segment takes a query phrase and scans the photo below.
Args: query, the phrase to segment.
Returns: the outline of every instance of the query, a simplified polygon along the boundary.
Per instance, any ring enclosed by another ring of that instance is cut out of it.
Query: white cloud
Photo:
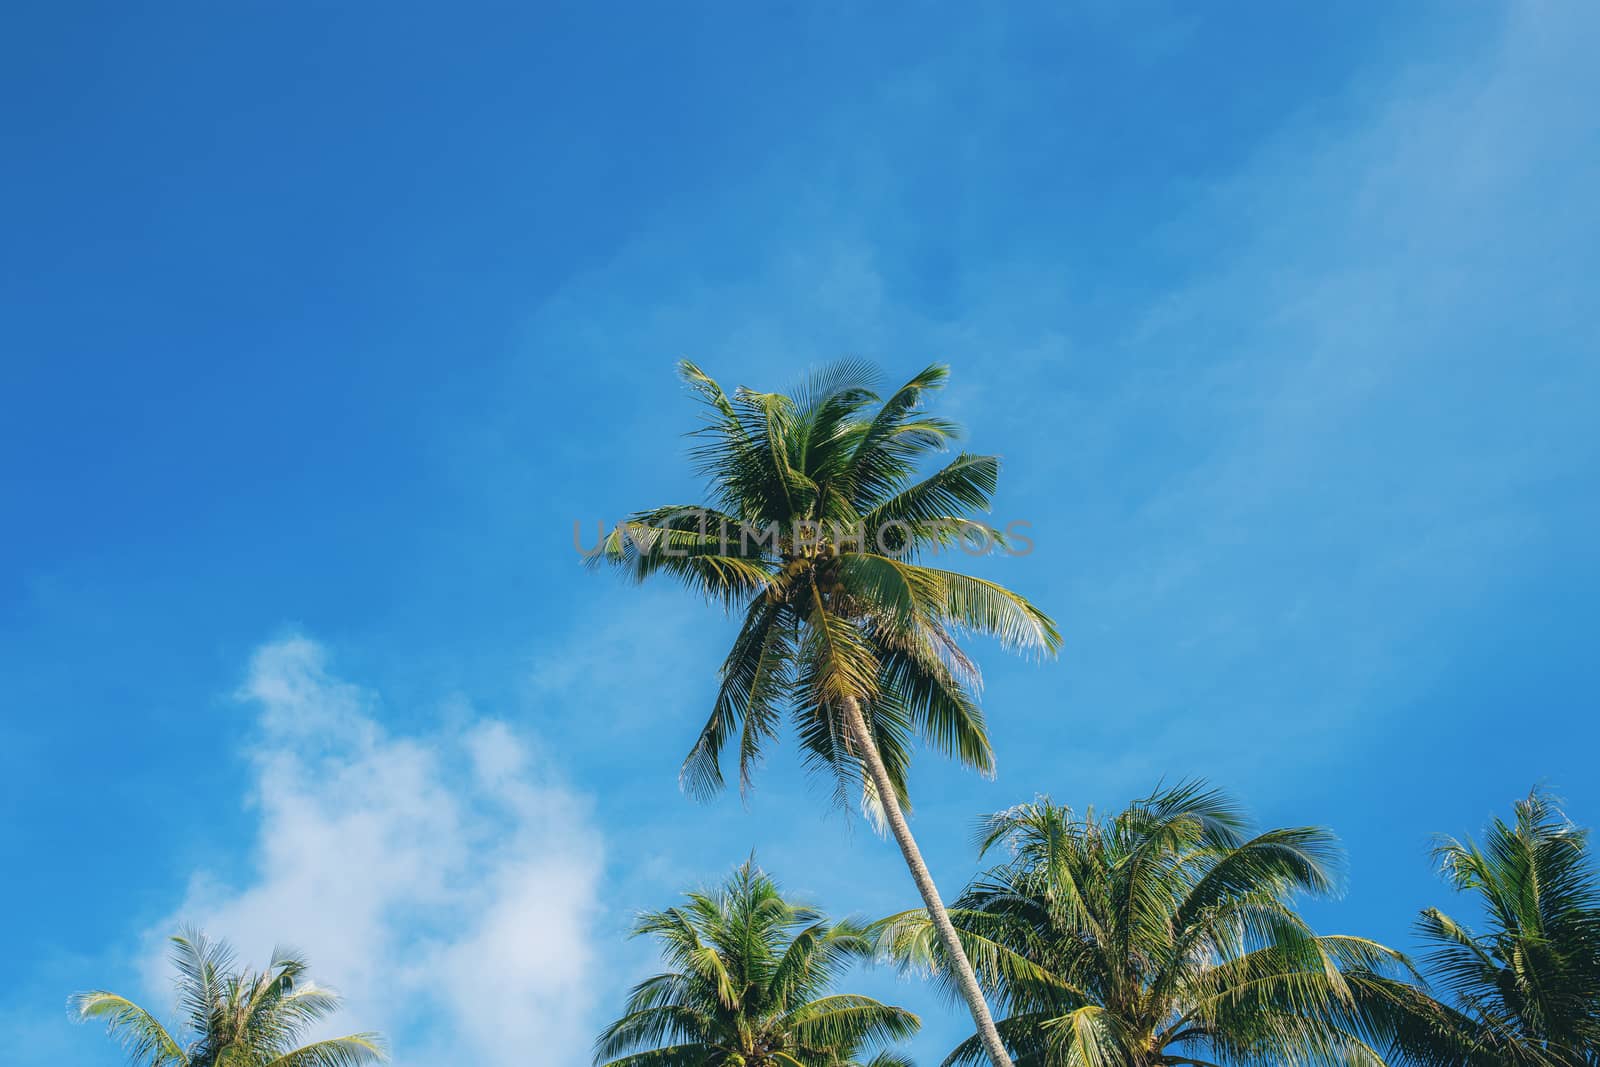
[[[591,941],[601,867],[600,843],[584,801],[555,779],[513,729],[498,720],[458,715],[437,735],[408,737],[389,734],[373,717],[374,695],[328,673],[322,647],[295,636],[258,649],[240,696],[258,709],[260,736],[251,753],[254,775],[249,798],[258,815],[253,882],[238,888],[222,885],[210,871],[197,874],[174,922],[190,923],[231,941],[249,963],[260,965],[275,943],[291,944],[309,955],[314,975],[346,995],[337,1028],[386,1031],[401,1066],[462,1060],[489,1065],[526,1064],[533,1048],[542,1062],[582,1062],[587,1052],[594,952]]]

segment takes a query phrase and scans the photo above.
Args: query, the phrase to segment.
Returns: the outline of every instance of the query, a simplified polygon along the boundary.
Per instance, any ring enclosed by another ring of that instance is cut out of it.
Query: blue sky
[[[573,1062],[651,956],[621,939],[632,913],[717,876],[752,850],[793,889],[838,912],[887,913],[915,900],[892,847],[837,815],[781,749],[749,798],[698,806],[675,792],[675,768],[706,708],[730,624],[669,588],[636,590],[577,566],[571,528],[693,495],[679,435],[695,418],[671,362],[688,355],[726,382],[780,387],[817,362],[856,353],[902,379],[936,358],[955,369],[940,407],[1006,463],[996,517],[1033,523],[1037,552],[984,566],[1052,611],[1067,637],[1060,661],[1037,666],[981,646],[1000,775],[983,782],[925,756],[914,769],[915,827],[947,892],[972,871],[971,818],[1036,794],[1109,806],[1169,778],[1202,774],[1242,796],[1265,822],[1332,824],[1350,851],[1349,893],[1309,908],[1318,925],[1407,944],[1410,916],[1447,898],[1427,868],[1429,834],[1471,832],[1536,781],[1554,785],[1579,821],[1600,822],[1592,606],[1600,589],[1596,506],[1600,124],[1590,4],[1234,5],[1225,10],[1142,2],[997,7],[913,5],[341,5],[39,5],[7,11],[0,39],[0,376],[1,554],[0,892],[21,964],[0,998],[17,1063],[116,1064],[103,1038],[64,1019],[68,992],[104,984],[163,1003],[158,938],[178,920],[198,921],[255,954],[291,941],[349,998],[346,1024],[388,1030],[400,1064]],[[923,1063],[967,1031],[920,985],[876,971],[854,981],[924,1012]]]

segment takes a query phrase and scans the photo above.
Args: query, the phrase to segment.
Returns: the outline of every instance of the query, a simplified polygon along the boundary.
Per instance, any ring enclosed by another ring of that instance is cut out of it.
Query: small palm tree
[[[1448,995],[1412,1059],[1422,1063],[1471,1067],[1590,1067],[1600,1063],[1600,884],[1588,853],[1586,832],[1569,823],[1551,796],[1536,790],[1516,805],[1512,823],[1497,819],[1488,827],[1482,844],[1445,838],[1434,849],[1439,868],[1452,888],[1477,896],[1487,925],[1481,934],[1433,907],[1422,912],[1416,928],[1430,949],[1421,960],[1433,986]]]
[[[998,1024],[1019,1065],[1027,1067],[1157,1067],[1161,1065],[1306,1064],[1381,1065],[1393,1005],[1406,999],[1408,968],[1400,954],[1363,938],[1315,935],[1291,906],[1296,893],[1325,894],[1334,888],[1335,845],[1328,831],[1309,827],[1274,829],[1250,836],[1241,812],[1223,796],[1195,783],[1155,793],[1108,818],[1056,806],[1046,798],[996,814],[983,824],[981,853],[1003,847],[1009,858],[979,875],[950,912],[988,993],[1010,1014]],[[945,956],[920,911],[883,919],[876,930],[882,952],[910,968],[931,968],[946,981]],[[979,1063],[984,1052],[975,1037],[955,1048],[945,1065]]]
[[[710,484],[711,503],[654,508],[618,525],[589,558],[624,568],[636,581],[663,574],[743,616],[743,624],[721,669],[721,684],[709,718],[684,764],[680,781],[700,796],[722,787],[722,751],[736,740],[742,789],[788,712],[810,763],[834,775],[839,802],[858,790],[868,813],[888,824],[951,959],[969,1009],[997,1067],[1010,1063],[905,817],[907,771],[913,734],[983,773],[993,773],[993,753],[975,697],[979,673],[956,640],[965,631],[994,635],[1015,648],[1054,652],[1060,641],[1054,622],[1025,599],[990,581],[921,564],[921,556],[958,545],[1005,546],[1006,535],[969,517],[989,505],[998,478],[998,458],[964,453],[919,481],[919,465],[955,438],[957,426],[923,411],[924,400],[948,377],[944,366],[932,365],[880,403],[867,369],[854,363],[831,366],[794,395],[738,389],[732,397],[691,362],[679,370],[707,408],[693,457]]]
[[[687,894],[685,905],[641,915],[633,934],[655,936],[670,971],[644,980],[631,991],[624,1016],[608,1027],[596,1042],[595,1062],[608,1061],[607,1067],[895,1067],[908,1062],[885,1049],[865,1060],[868,1050],[915,1034],[920,1022],[911,1012],[859,995],[826,993],[849,962],[870,954],[871,943],[863,928],[850,921],[830,922],[818,912],[786,901],[771,878],[747,861],[717,892]]]
[[[185,1027],[175,1036],[154,1015],[127,998],[104,990],[76,994],[70,1008],[80,1020],[100,1020],[122,1045],[133,1067],[356,1067],[386,1058],[378,1035],[365,1033],[298,1044],[303,1031],[338,1009],[338,996],[308,980],[305,959],[278,949],[263,972],[235,971],[233,954],[225,943],[209,941],[203,934],[187,931],[171,938],[171,958],[178,973],[179,1001]]]

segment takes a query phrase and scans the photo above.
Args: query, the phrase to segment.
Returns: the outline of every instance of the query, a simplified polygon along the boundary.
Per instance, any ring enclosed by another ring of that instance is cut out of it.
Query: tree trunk
[[[957,973],[959,989],[968,1006],[985,1049],[995,1067],[1012,1067],[1012,1062],[997,1031],[972,966],[961,944],[934,882],[900,808],[895,790],[857,701],[847,696],[843,703],[847,723],[877,790],[885,816],[931,919]]]

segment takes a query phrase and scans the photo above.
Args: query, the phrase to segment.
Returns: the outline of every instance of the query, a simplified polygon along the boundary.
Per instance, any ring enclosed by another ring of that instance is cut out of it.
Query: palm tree
[[[861,995],[826,993],[828,987],[852,961],[871,954],[871,942],[861,925],[848,921],[830,922],[817,911],[785,901],[773,879],[747,861],[716,892],[687,894],[684,905],[642,915],[632,932],[655,937],[670,971],[646,979],[632,990],[624,1016],[607,1028],[596,1042],[596,1063],[607,1060],[610,1067],[909,1067],[908,1061],[884,1049],[868,1060],[861,1059],[867,1049],[912,1035],[920,1026],[914,1014]]]
[[[122,1045],[133,1067],[354,1067],[386,1059],[379,1036],[365,1033],[298,1044],[302,1032],[338,1009],[339,997],[308,980],[306,960],[290,952],[275,950],[268,968],[263,972],[234,971],[234,956],[226,943],[209,941],[203,934],[187,931],[171,938],[171,958],[178,973],[179,1002],[185,1028],[177,1038],[154,1015],[127,998],[104,990],[76,994],[70,1008],[80,1020],[101,1020]]]
[[[1422,912],[1416,928],[1430,949],[1423,957],[1425,973],[1453,1002],[1440,1006],[1429,1039],[1414,1043],[1416,1062],[1467,1067],[1589,1067],[1600,1063],[1600,885],[1587,851],[1587,832],[1570,824],[1550,796],[1537,790],[1516,804],[1512,823],[1496,818],[1486,830],[1483,843],[1442,838],[1433,851],[1442,874],[1454,889],[1477,896],[1487,925],[1481,934],[1433,907]]]
[[[988,992],[1008,1014],[998,1026],[1021,1067],[1154,1067],[1158,1065],[1307,1064],[1382,1065],[1393,1005],[1406,999],[1408,966],[1399,954],[1367,939],[1315,935],[1291,905],[1296,894],[1326,894],[1335,887],[1336,845],[1327,830],[1310,827],[1273,829],[1251,835],[1243,815],[1226,797],[1197,783],[1157,792],[1112,816],[1080,815],[1043,799],[992,815],[981,826],[981,855],[1002,848],[1008,857],[971,882],[950,914]],[[880,951],[911,969],[930,968],[947,983],[946,957],[921,912],[907,912],[877,924]],[[948,1065],[979,1063],[984,1050],[974,1037],[959,1045],[944,1062]]]
[[[692,793],[706,795],[722,787],[722,750],[737,737],[741,790],[788,712],[810,763],[834,775],[839,802],[858,789],[868,814],[888,824],[958,974],[965,999],[996,1067],[1010,1063],[904,815],[912,734],[985,774],[993,771],[993,754],[977,702],[978,670],[956,641],[963,631],[994,635],[1013,648],[1053,653],[1061,641],[1052,620],[1023,598],[993,582],[919,563],[923,555],[957,546],[1006,546],[1006,535],[970,518],[972,510],[988,508],[998,478],[998,457],[963,453],[919,481],[918,466],[957,436],[956,425],[923,412],[924,399],[946,381],[946,367],[930,366],[881,403],[862,364],[830,366],[794,395],[738,389],[731,398],[698,367],[683,361],[679,371],[707,408],[693,457],[708,482],[712,502],[638,512],[604,538],[589,559],[620,566],[638,581],[663,573],[744,618],[724,665],[712,712],[683,766],[680,782]]]

